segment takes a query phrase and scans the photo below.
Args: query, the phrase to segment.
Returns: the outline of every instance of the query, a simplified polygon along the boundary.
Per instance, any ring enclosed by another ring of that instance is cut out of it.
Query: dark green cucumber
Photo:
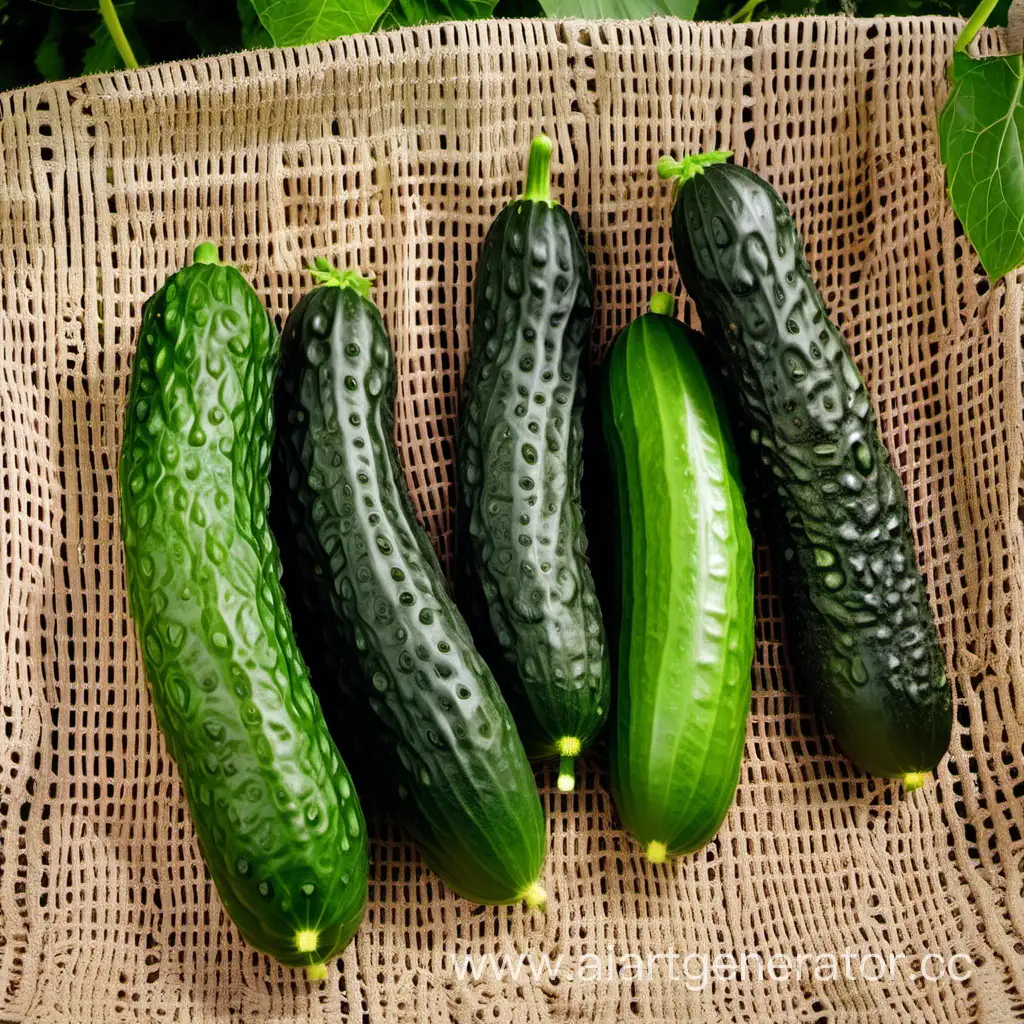
[[[267,526],[268,466],[273,428],[271,393],[278,357],[278,337],[256,294],[235,268],[217,264],[213,245],[198,247],[194,264],[175,273],[144,307],[131,380],[120,463],[121,520],[129,598],[158,720],[181,776],[205,859],[226,908],[246,941],[287,965],[308,965],[312,976],[325,976],[323,962],[343,950],[361,920],[366,895],[367,841],[362,814],[348,775],[328,733],[294,641],[279,582],[278,553]]]
[[[289,317],[284,332],[285,355],[277,393],[279,428],[276,451],[289,485],[279,497],[291,505],[289,516],[298,533],[310,522],[318,557],[305,560],[304,585],[331,608],[335,642],[354,652],[361,676],[344,682],[343,699],[353,687],[362,695],[351,708],[353,720],[373,737],[378,753],[376,771],[387,784],[390,806],[418,844],[428,865],[456,892],[479,903],[543,905],[544,893],[538,882],[546,850],[545,823],[533,776],[509,711],[488,668],[475,650],[468,627],[454,604],[430,540],[416,520],[393,442],[393,407],[396,389],[395,359],[379,313],[367,296],[370,284],[351,272],[319,271],[324,284],[305,295]]]
[[[652,299],[651,311],[625,327],[610,349],[602,399],[604,428],[616,484],[621,540],[622,619],[620,635],[612,773],[613,793],[624,827],[638,839],[652,863],[696,850],[714,837],[731,804],[737,786],[750,700],[754,629],[753,554],[735,456],[728,430],[719,417],[715,399],[683,326],[673,318],[674,300],[662,292]]]
[[[363,810],[369,815],[379,808],[381,792],[379,753],[372,716],[364,696],[359,665],[348,638],[339,629],[330,596],[333,587],[329,561],[318,540],[312,505],[285,499],[292,482],[293,469],[282,460],[282,444],[279,438],[273,446],[270,471],[271,490],[270,524],[279,547],[282,566],[281,582],[287,605],[292,611],[295,640],[309,671],[311,683],[320,700],[326,723],[352,776]]]
[[[905,496],[874,422],[869,396],[848,349],[813,282],[795,223],[777,193],[762,179],[742,167],[722,162],[726,154],[707,154],[677,163],[663,157],[658,172],[678,180],[672,224],[673,245],[684,284],[696,303],[704,329],[728,378],[734,413],[759,453],[779,510],[792,593],[791,623],[820,712],[844,752],[867,773],[903,779],[906,789],[917,788],[947,750],[952,724],[951,692],[929,602],[917,564]]]
[[[601,616],[588,563],[580,500],[583,387],[581,362],[593,315],[592,288],[585,253],[568,213],[549,197],[550,140],[541,135],[532,144],[524,194],[499,213],[485,241],[478,269],[472,351],[463,399],[457,465],[473,571],[487,610],[487,642],[497,646],[505,670],[501,673],[531,754],[562,756],[559,787],[570,791],[574,787],[573,759],[596,739],[607,718],[610,701],[610,676]]]

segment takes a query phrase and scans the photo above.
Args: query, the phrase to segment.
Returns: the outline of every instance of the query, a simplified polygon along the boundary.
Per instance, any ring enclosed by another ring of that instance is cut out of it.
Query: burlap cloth
[[[946,202],[934,124],[957,22],[800,20],[757,24],[480,22],[403,31],[289,51],[260,52],[50,85],[0,96],[0,514],[2,658],[0,689],[0,1022],[236,1021],[504,1021],[989,1022],[1024,1020],[1024,717],[1021,276],[989,287]],[[669,193],[651,171],[660,153],[728,147],[775,184],[796,214],[818,282],[870,385],[882,430],[902,475],[956,693],[956,729],[936,782],[909,798],[857,774],[826,740],[791,671],[766,553],[760,552],[756,678],[743,773],[735,805],[716,841],[692,858],[652,869],[617,829],[600,757],[592,757],[576,795],[564,797],[543,777],[550,832],[548,916],[472,906],[443,889],[389,824],[372,824],[370,903],[359,937],[320,988],[256,954],[238,940],[204,872],[176,773],[157,730],[126,605],[115,477],[126,383],[141,303],[203,238],[218,240],[280,318],[308,284],[302,266],[321,253],[377,273],[376,295],[397,348],[400,379],[396,433],[416,504],[446,559],[452,548],[452,439],[471,320],[474,260],[498,206],[517,191],[529,138],[542,127],[555,138],[555,191],[581,217],[597,286],[596,349],[642,308],[652,290],[679,287],[669,248]],[[641,980],[458,980],[449,954],[486,951],[606,956],[699,952],[970,954],[969,981],[758,980],[697,986],[661,974]]]

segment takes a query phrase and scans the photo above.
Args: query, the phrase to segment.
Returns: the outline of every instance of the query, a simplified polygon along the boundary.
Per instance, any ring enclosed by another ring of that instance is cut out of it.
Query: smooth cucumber
[[[307,965],[312,976],[325,976],[324,962],[340,953],[359,925],[366,896],[367,840],[362,814],[348,774],[329,735],[297,650],[279,582],[278,552],[267,526],[268,466],[273,428],[271,393],[278,357],[278,338],[256,294],[236,269],[218,263],[213,245],[198,247],[194,264],[175,273],[144,307],[132,374],[120,461],[121,521],[129,598],[158,720],[180,774],[206,862],[226,908],[246,941],[287,965]]]
[[[478,267],[472,350],[463,398],[457,459],[464,536],[468,536],[467,564],[477,595],[463,587],[466,608],[474,608],[480,598],[487,612],[475,624],[485,646],[497,650],[496,666],[532,755],[561,755],[560,789],[574,788],[573,760],[599,736],[610,709],[610,676],[602,621],[588,562],[581,504],[583,385],[581,363],[593,316],[592,288],[586,256],[568,213],[549,197],[550,140],[541,135],[532,143],[524,195],[501,211],[486,237]]]
[[[277,393],[279,431],[275,455],[289,484],[281,493],[293,529],[283,545],[305,532],[304,544],[317,550],[317,556],[296,561],[306,568],[301,583],[331,611],[328,621],[338,644],[354,652],[360,676],[338,682],[342,701],[357,693],[349,713],[376,748],[376,771],[398,820],[411,833],[429,866],[456,892],[479,903],[543,905],[544,893],[539,881],[546,849],[545,823],[534,778],[510,713],[450,594],[431,542],[416,519],[393,441],[393,409],[396,387],[394,356],[378,310],[368,298],[369,282],[354,274],[321,267],[319,277],[324,283],[305,296],[290,315],[284,331],[285,355]]]
[[[630,323],[615,340],[608,356],[602,399],[603,422],[617,494],[622,594],[612,771],[613,794],[624,826],[639,840],[651,862],[694,851],[714,837],[731,804],[738,780],[750,701],[754,629],[752,545],[732,442],[705,374],[682,325],[673,317],[674,299],[662,292],[652,298],[651,311]]]
[[[874,422],[870,398],[848,348],[815,287],[792,216],[771,186],[752,172],[724,161],[726,154],[706,154],[677,163],[663,157],[658,172],[678,182],[672,222],[673,245],[684,284],[697,305],[702,326],[727,377],[733,415],[758,453],[771,492],[791,594],[790,627],[796,633],[805,675],[825,722],[844,752],[866,773],[902,779],[907,790],[919,787],[949,747],[953,706],[934,620],[916,558],[905,495]]]

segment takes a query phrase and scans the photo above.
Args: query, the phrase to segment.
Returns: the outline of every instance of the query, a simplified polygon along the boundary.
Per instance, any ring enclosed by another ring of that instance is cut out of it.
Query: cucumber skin
[[[279,431],[276,450],[290,485],[282,495],[294,525],[310,510],[320,560],[306,563],[305,585],[331,605],[335,644],[353,651],[362,671],[347,686],[362,697],[351,709],[353,720],[377,739],[376,771],[398,819],[417,842],[429,867],[460,895],[483,904],[517,903],[540,875],[546,850],[546,826],[534,779],[509,711],[454,602],[429,539],[416,519],[392,439],[396,377],[391,347],[377,308],[350,288],[324,286],[306,294],[289,318],[284,331],[285,358],[277,392]]]
[[[257,296],[234,268],[200,264],[180,269],[145,305],[133,367],[120,463],[121,517],[129,598],[158,720],[183,783],[204,857],[230,916],[247,942],[289,966],[311,965],[335,956],[347,945],[363,916],[368,868],[367,838],[361,810],[344,765],[327,731],[295,645],[280,586],[277,550],[267,527],[267,468],[273,424],[270,396],[278,352],[277,336]],[[321,937],[315,952],[298,953],[292,936],[315,923]],[[312,897],[301,894],[304,885],[316,886]]]
[[[457,464],[462,513],[462,537],[472,561],[472,580],[459,579],[466,608],[486,607],[487,614],[473,617],[477,633],[507,693],[529,752],[536,757],[556,753],[559,739],[574,736],[585,750],[600,734],[610,710],[610,670],[601,615],[588,562],[580,492],[582,469],[582,414],[585,392],[580,367],[593,316],[593,296],[586,256],[568,213],[557,204],[521,199],[508,204],[491,226],[479,260],[472,350],[463,397]],[[526,444],[535,452],[532,463],[523,455]]]
[[[952,726],[952,699],[933,616],[917,564],[905,495],[874,422],[869,396],[841,334],[831,321],[814,283],[794,221],[776,192],[758,176],[734,164],[715,164],[680,187],[673,211],[672,238],[683,282],[697,306],[704,329],[727,374],[733,414],[759,452],[780,526],[788,536],[785,556],[792,612],[789,619],[819,710],[842,750],[865,772],[889,778],[933,769],[947,750]]]
[[[665,844],[669,857],[693,852],[714,837],[731,805],[738,782],[750,702],[754,633],[754,577],[752,545],[739,478],[739,470],[728,429],[718,416],[715,398],[682,325],[672,317],[649,313],[631,322],[614,342],[607,361],[602,406],[604,432],[611,457],[621,535],[622,614],[612,758],[612,789],[624,827],[647,848],[652,841]]]
[[[360,715],[357,710],[365,703],[359,681],[361,673],[354,651],[338,625],[331,598],[332,584],[330,562],[319,543],[311,505],[288,498],[292,471],[283,458],[284,442],[278,435],[272,449],[270,475],[271,484],[270,523],[279,548],[282,565],[281,581],[287,606],[292,610],[295,640],[309,671],[311,683],[319,698],[326,722],[351,775],[365,813],[371,815],[378,810],[382,794],[377,762],[379,754],[369,707]],[[283,434],[283,410],[276,417]]]

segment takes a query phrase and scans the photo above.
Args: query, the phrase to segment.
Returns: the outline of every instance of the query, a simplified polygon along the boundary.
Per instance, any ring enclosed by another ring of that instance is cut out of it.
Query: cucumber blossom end
[[[547,895],[546,891],[538,882],[534,882],[524,893],[522,898],[529,909],[545,912],[547,905]]]
[[[653,840],[646,847],[644,854],[649,863],[654,864],[663,864],[667,859],[667,845],[661,841]]]

